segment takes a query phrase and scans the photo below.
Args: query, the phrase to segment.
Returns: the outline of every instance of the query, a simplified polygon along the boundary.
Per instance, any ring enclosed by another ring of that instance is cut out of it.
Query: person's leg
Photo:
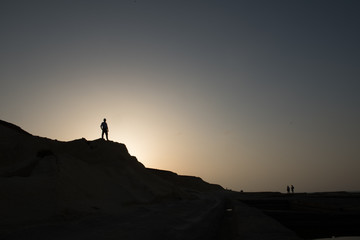
[[[108,141],[108,132],[107,131],[105,132],[107,141]]]
[[[101,136],[103,140],[104,138],[104,131],[102,131],[102,135]]]

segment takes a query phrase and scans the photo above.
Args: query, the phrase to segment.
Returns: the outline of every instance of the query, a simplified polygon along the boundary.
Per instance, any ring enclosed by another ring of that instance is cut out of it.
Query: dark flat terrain
[[[259,209],[267,215],[275,219],[285,226],[293,231],[300,237],[307,239],[321,238],[335,236],[360,236],[360,193],[340,192],[323,192],[321,193],[305,193],[291,194],[269,193],[239,193],[236,198],[247,205]]]

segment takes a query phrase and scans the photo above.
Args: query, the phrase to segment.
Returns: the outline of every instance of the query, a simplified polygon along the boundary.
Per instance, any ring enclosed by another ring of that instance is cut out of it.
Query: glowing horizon
[[[360,190],[359,164],[360,156],[359,139],[360,131],[359,58],[360,52],[358,31],[360,3],[331,1],[298,3],[285,1],[270,2],[261,0],[253,2],[179,1],[169,3],[165,1],[131,1],[99,3],[95,1],[66,3],[62,2],[31,3],[24,1],[18,3],[2,3],[0,24],[3,31],[0,47],[0,105],[1,119],[15,124],[34,135],[66,141],[83,138],[90,140],[101,137],[100,124],[103,118],[107,118],[110,130],[108,139],[126,144],[130,153],[147,167],[169,170],[181,174],[198,176],[211,183],[217,183],[227,188],[248,191],[285,191],[287,185],[294,184],[295,191]]]

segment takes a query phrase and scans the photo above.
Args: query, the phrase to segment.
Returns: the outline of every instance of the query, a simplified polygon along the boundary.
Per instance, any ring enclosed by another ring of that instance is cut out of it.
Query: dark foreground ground
[[[23,224],[7,224],[0,226],[0,239],[14,240],[47,239],[67,240],[124,239],[178,239],[195,240],[199,239],[230,240],[240,239],[245,240],[259,239],[264,240],[293,240],[323,238],[334,236],[360,236],[360,194],[341,192],[332,193],[292,194],[268,193],[246,193],[219,191],[219,192],[203,194],[195,199],[179,200],[172,200],[151,204],[126,206],[123,212],[115,214],[96,214],[55,219],[45,222],[35,222]]]
[[[236,198],[247,205],[261,210],[265,214],[275,219],[285,226],[293,231],[299,236],[306,239],[322,238],[336,236],[360,236],[360,193],[338,192],[325,192],[321,193],[305,193],[291,194],[269,193],[244,193],[238,194]]]

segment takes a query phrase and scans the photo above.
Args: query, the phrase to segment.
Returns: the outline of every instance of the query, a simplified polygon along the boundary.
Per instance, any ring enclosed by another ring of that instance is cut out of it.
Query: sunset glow
[[[110,140],[125,144],[131,154],[147,167],[170,170],[180,174],[199,176],[205,180],[236,190],[257,191],[285,191],[285,186],[293,183],[298,191],[360,190],[360,140],[360,93],[359,3],[355,1],[138,1],[37,1],[31,4],[27,1],[16,4],[9,1],[0,3],[0,24],[2,31],[0,42],[0,119],[14,123],[34,135],[66,141],[82,138],[93,140],[101,137],[100,123],[104,117],[108,120]]]

